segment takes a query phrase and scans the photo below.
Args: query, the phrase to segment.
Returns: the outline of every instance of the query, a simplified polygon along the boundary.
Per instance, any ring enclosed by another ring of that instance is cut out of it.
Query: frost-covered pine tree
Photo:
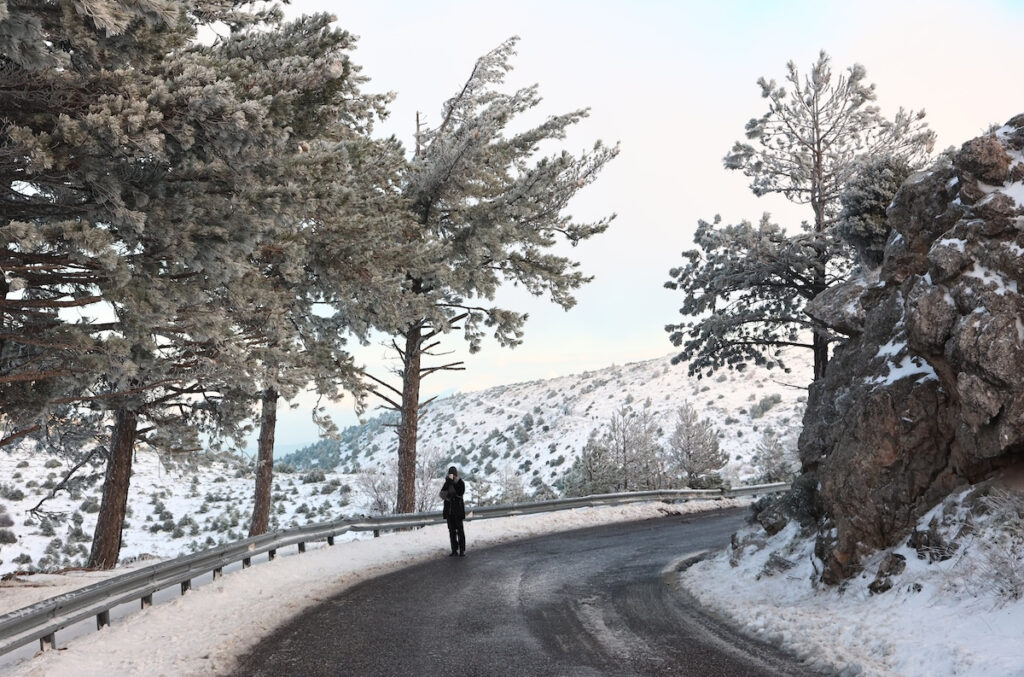
[[[126,261],[134,252],[121,233],[141,228],[137,202],[146,200],[138,185],[160,164],[150,153],[148,133],[155,121],[130,103],[138,83],[130,64],[151,62],[167,49],[188,39],[181,30],[164,30],[178,22],[185,9],[160,0],[97,0],[83,4],[48,2],[0,5],[0,101],[5,114],[1,128],[0,181],[4,191],[0,224],[0,412],[3,443],[43,430],[51,422],[45,413],[61,400],[75,397],[90,385],[104,360],[104,319],[97,319],[98,284],[126,280]]]
[[[563,477],[560,483],[563,493],[572,496],[614,492],[662,489],[668,487],[668,474],[664,456],[658,442],[659,430],[648,403],[638,411],[626,406],[614,413],[604,426],[592,434],[585,447]]]
[[[728,461],[728,457],[720,448],[717,431],[711,421],[701,418],[695,409],[687,403],[683,403],[677,410],[676,425],[668,439],[666,450],[670,467],[681,477],[685,479],[687,486],[694,487],[702,477],[721,469]]]
[[[857,252],[857,261],[870,268],[881,265],[883,252],[891,230],[888,225],[886,212],[899,188],[913,171],[907,159],[896,156],[883,155],[865,159],[845,186],[840,196],[841,209],[837,223],[837,234]]]
[[[196,35],[190,12],[206,13],[240,27],[243,15],[218,3],[96,0],[87,4],[57,3],[5,5],[0,25],[0,79],[7,102],[0,169],[6,196],[1,232],[3,342],[0,346],[0,399],[7,439],[64,425],[82,425],[82,407],[107,413],[114,426],[105,446],[107,473],[92,562],[106,568],[116,562],[133,446],[140,436],[156,446],[170,441],[169,425],[138,427],[141,399],[166,411],[188,406],[200,377],[215,363],[210,354],[230,354],[230,341],[219,345],[211,329],[210,292],[232,279],[233,263],[245,255],[247,238],[224,238],[224,222],[195,197],[211,187],[224,205],[225,174],[247,186],[250,172],[225,172],[224,157],[235,157],[242,130],[256,133],[246,148],[256,148],[266,140],[251,126],[255,110],[245,110],[211,82],[206,71],[174,71],[175,60],[163,58],[190,45]]]
[[[658,427],[648,403],[639,410],[627,406],[614,413],[608,422],[601,440],[608,447],[613,462],[617,469],[618,480],[616,490],[625,491],[650,490],[667,488],[667,474],[658,437]]]
[[[840,194],[866,157],[893,157],[915,167],[925,162],[935,139],[924,121],[924,113],[899,110],[892,120],[883,117],[876,106],[874,86],[865,82],[865,68],[856,64],[843,75],[833,75],[828,55],[822,52],[805,77],[789,62],[785,87],[762,77],[758,82],[769,108],[763,116],[750,120],[745,129],[749,142],[737,142],[723,161],[727,168],[741,171],[751,179],[750,188],[756,195],[779,194],[795,203],[809,205],[811,216],[794,235],[771,223],[766,213],[757,227],[745,222],[723,228],[717,216],[712,223],[701,221],[694,239],[699,248],[682,253],[687,263],[670,271],[669,288],[682,290],[687,298],[679,311],[686,319],[666,327],[674,346],[683,348],[675,361],[689,361],[691,373],[706,374],[723,367],[740,368],[748,361],[771,365],[778,361],[778,349],[791,344],[814,350],[814,379],[822,375],[828,359],[828,336],[803,313],[804,304],[848,273],[851,257],[833,230],[840,210]],[[810,343],[800,337],[810,330]]]
[[[615,492],[619,484],[620,478],[617,465],[612,457],[610,447],[595,434],[592,434],[584,447],[559,482],[560,489],[565,496],[582,496]]]
[[[407,163],[394,139],[371,140],[372,123],[384,115],[388,96],[363,94],[360,87],[367,81],[349,55],[356,40],[348,33],[330,27],[333,17],[315,14],[269,31],[240,33],[221,48],[239,70],[255,56],[266,69],[284,76],[300,106],[279,106],[276,124],[289,130],[286,154],[282,157],[282,180],[287,182],[276,216],[289,224],[288,231],[260,244],[235,309],[239,328],[252,339],[250,352],[260,392],[237,393],[243,401],[259,400],[259,429],[254,506],[249,535],[264,534],[269,524],[277,409],[281,400],[288,401],[309,387],[324,399],[337,400],[348,390],[361,402],[361,379],[346,346],[349,338],[365,339],[370,328],[394,331],[396,327],[394,308],[399,304],[401,257],[407,248],[389,220],[399,206],[401,173]],[[319,407],[312,414],[327,435],[336,431]]]
[[[509,131],[518,118],[541,103],[536,85],[507,93],[500,90],[518,39],[512,38],[478,60],[466,82],[444,105],[437,126],[419,130],[405,186],[406,211],[398,226],[419,248],[420,260],[407,269],[402,285],[408,319],[392,344],[401,358],[400,387],[373,376],[374,392],[400,414],[398,461],[398,512],[409,512],[415,508],[415,472],[418,423],[426,403],[420,400],[421,378],[440,370],[461,368],[461,363],[425,365],[423,359],[445,334],[459,327],[472,352],[479,350],[484,333],[489,331],[502,347],[521,343],[526,314],[491,303],[500,284],[512,282],[567,309],[574,305],[573,291],[589,280],[571,259],[550,251],[560,239],[574,244],[606,230],[611,219],[579,223],[565,212],[572,196],[595,180],[600,171],[618,152],[597,142],[591,151],[576,155],[563,151],[547,157],[540,154],[541,145],[564,139],[568,129],[588,115],[585,109],[554,116],[524,131]]]
[[[322,120],[354,116],[343,124],[358,128],[360,112],[338,105],[340,84],[352,75],[348,64],[334,52],[340,39],[311,20],[288,31],[283,45],[280,10],[253,10],[254,3],[198,0],[182,3],[95,1],[88,13],[50,3],[9,7],[0,24],[3,92],[11,99],[0,163],[10,206],[0,227],[5,296],[0,302],[5,330],[0,348],[0,410],[12,437],[54,423],[54,415],[75,407],[106,412],[113,428],[106,446],[107,474],[90,564],[106,568],[116,563],[134,447],[140,442],[164,450],[185,451],[199,447],[199,433],[238,437],[251,417],[251,400],[234,396],[264,388],[267,362],[284,354],[267,352],[276,328],[288,323],[280,289],[262,284],[278,255],[296,238],[313,199],[336,188],[315,189],[314,174],[342,161],[336,142],[318,151],[319,167],[296,160],[314,149],[299,145]],[[207,46],[194,42],[200,22],[215,23],[228,33]],[[21,42],[28,33],[40,39],[34,47]],[[252,321],[255,307],[263,314],[258,329]]]
[[[768,483],[781,482],[787,482],[791,480],[798,465],[795,454],[786,448],[776,436],[766,434],[759,443],[752,459],[753,464],[762,472],[757,481]]]

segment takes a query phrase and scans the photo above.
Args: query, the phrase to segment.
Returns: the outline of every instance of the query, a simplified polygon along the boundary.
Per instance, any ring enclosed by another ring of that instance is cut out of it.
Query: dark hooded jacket
[[[454,480],[446,476],[445,482],[440,492],[440,496],[444,499],[443,516],[446,520],[463,520],[465,517],[465,509],[463,497],[465,490],[465,485],[462,479],[457,476]]]

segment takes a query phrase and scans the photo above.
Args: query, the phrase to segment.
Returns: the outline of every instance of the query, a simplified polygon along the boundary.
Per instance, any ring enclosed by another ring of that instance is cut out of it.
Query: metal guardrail
[[[159,563],[133,571],[47,599],[0,616],[0,655],[38,639],[42,650],[56,647],[56,632],[89,617],[96,617],[97,629],[109,624],[111,608],[140,599],[142,609],[150,606],[155,591],[179,585],[183,594],[190,589],[193,578],[212,572],[214,579],[221,577],[224,567],[240,561],[244,569],[250,566],[253,557],[266,553],[271,560],[281,548],[297,545],[299,552],[304,552],[306,543],[324,540],[333,546],[335,537],[350,531],[373,531],[375,536],[382,531],[431,525],[444,522],[440,511],[334,520],[260,535]],[[619,493],[506,505],[476,507],[467,512],[467,521],[580,508],[651,501],[707,500],[783,492],[789,488],[789,484],[780,483],[742,487],[730,490],[666,490]]]

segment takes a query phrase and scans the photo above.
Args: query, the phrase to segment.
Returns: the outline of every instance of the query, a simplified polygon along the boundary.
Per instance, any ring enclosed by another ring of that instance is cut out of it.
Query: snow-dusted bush
[[[392,461],[386,471],[365,470],[357,474],[356,484],[362,494],[367,497],[368,502],[366,507],[371,514],[389,514],[395,511],[397,496],[397,468]]]
[[[100,509],[100,503],[98,499],[92,495],[83,500],[78,509],[87,513],[97,513]]]
[[[0,483],[0,498],[10,501],[19,501],[24,499],[25,495],[23,491],[15,486],[4,483]]]
[[[776,393],[765,397],[755,404],[750,407],[750,418],[754,419],[762,417],[766,413],[775,405],[781,403],[782,399],[781,395]]]
[[[977,546],[978,554],[976,568],[977,580],[1003,600],[1016,601],[1024,598],[1024,496],[1001,489],[992,489],[980,502],[987,515],[984,519],[986,527],[981,530]]]
[[[301,481],[303,484],[307,484],[323,482],[326,480],[326,473],[321,469],[314,469],[309,471],[302,476]]]

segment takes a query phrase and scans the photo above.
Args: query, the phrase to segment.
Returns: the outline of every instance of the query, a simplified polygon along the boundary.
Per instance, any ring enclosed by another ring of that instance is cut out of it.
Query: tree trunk
[[[121,537],[129,488],[135,439],[137,430],[138,416],[136,411],[125,408],[117,409],[115,426],[111,436],[101,504],[92,544],[92,548],[88,563],[89,568],[111,569],[117,564],[121,543]]]
[[[396,513],[410,513],[415,511],[415,479],[421,370],[421,329],[419,325],[415,325],[407,332],[404,357],[402,397],[398,435],[398,480]]]
[[[249,534],[253,536],[265,534],[269,527],[269,522],[273,473],[274,449],[279,393],[273,388],[267,388],[261,395],[261,416],[255,486],[254,505]]]
[[[814,327],[812,344],[813,358],[813,380],[816,381],[824,376],[828,360],[828,354],[829,344],[826,333],[820,327]],[[828,258],[827,249],[822,243],[814,276],[815,291],[814,296],[816,297],[827,289],[827,272]],[[813,199],[812,204],[815,216],[815,232],[823,238],[826,226],[825,219],[825,206],[819,199]],[[820,161],[816,161],[819,185],[820,185]],[[816,191],[820,196],[820,187]]]
[[[813,355],[814,359],[813,372],[813,380],[817,381],[825,375],[825,371],[828,361],[828,341],[825,335],[818,329],[813,329]]]

